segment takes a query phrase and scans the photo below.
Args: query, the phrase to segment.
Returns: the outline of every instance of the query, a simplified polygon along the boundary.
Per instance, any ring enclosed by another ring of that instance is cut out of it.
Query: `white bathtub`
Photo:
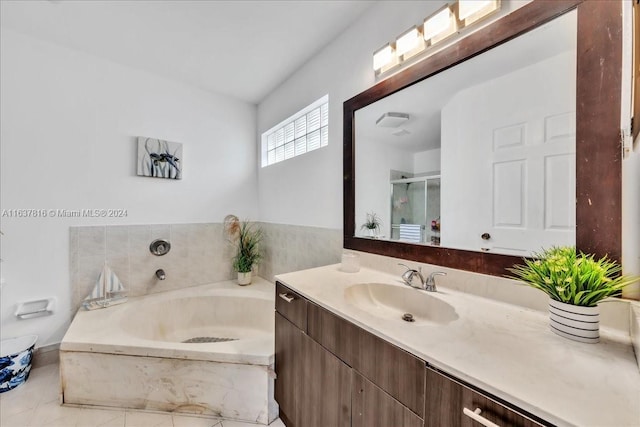
[[[61,343],[60,360],[63,403],[202,414],[267,424],[277,418],[277,405],[273,399],[274,323],[274,285],[257,278],[251,286],[241,287],[230,281],[133,298],[126,303],[100,310],[78,312]],[[230,341],[211,343],[186,343],[182,341],[203,337],[209,339],[230,339]]]

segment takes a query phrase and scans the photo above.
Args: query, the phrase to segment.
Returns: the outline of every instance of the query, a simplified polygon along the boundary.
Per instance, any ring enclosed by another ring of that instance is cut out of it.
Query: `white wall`
[[[622,201],[623,220],[622,225],[622,258],[624,274],[640,276],[640,136],[634,144],[634,149],[622,163],[622,178],[623,182]],[[624,289],[623,295],[629,298],[640,299],[640,283],[636,283]]]
[[[284,223],[342,229],[342,173],[343,169],[342,152],[342,122],[343,102],[373,85],[375,81],[372,66],[372,55],[374,51],[439,8],[445,1],[381,1],[370,8],[357,22],[295,73],[258,105],[258,135],[325,94],[329,94],[329,146],[259,170],[260,219],[265,222]]]
[[[413,170],[416,175],[426,174],[430,175],[440,173],[441,169],[441,149],[440,148],[436,149],[433,149],[420,152],[414,154],[414,165]]]
[[[360,149],[356,153],[357,176],[361,178],[356,180],[356,209],[355,213],[356,227],[356,235],[368,235],[367,231],[360,228],[365,221],[367,213],[376,213],[381,223],[380,236],[391,239],[391,199],[390,176],[391,170],[413,173],[413,158],[412,154],[384,142],[368,142],[366,150]]]
[[[69,315],[69,292],[68,227],[72,225],[220,222],[229,211],[244,217],[257,218],[257,159],[255,145],[256,111],[255,106],[119,65],[6,30],[1,31],[1,209],[48,209],[115,208],[128,210],[127,218],[1,218],[2,239],[2,277],[6,283],[1,289],[2,338],[36,332],[40,337],[39,346],[60,341],[66,329]],[[135,170],[136,138],[139,134],[183,143],[184,177],[181,181],[137,177]],[[12,314],[16,302],[44,297],[57,297],[56,315],[17,322]]]

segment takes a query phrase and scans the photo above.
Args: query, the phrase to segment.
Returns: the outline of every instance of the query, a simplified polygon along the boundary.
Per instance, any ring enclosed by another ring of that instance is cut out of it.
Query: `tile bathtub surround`
[[[232,421],[211,417],[190,416],[186,415],[121,409],[87,408],[60,405],[60,384],[57,363],[33,369],[29,380],[18,388],[7,393],[0,394],[0,426],[5,427],[67,427],[71,426],[82,427],[139,427],[143,426],[190,427],[254,427],[256,424]],[[281,420],[276,420],[270,427],[285,427]]]
[[[447,272],[446,276],[436,276],[436,284],[446,288],[505,303],[543,312],[548,312],[548,296],[540,291],[511,279],[459,270],[445,267],[362,252],[354,251],[348,251],[360,255],[361,266],[398,276],[399,281],[401,275],[406,269],[397,263],[402,263],[414,268],[421,266],[425,278],[430,272],[438,271]],[[629,300],[613,298],[600,303],[600,326],[611,328],[626,336],[630,334],[630,305]]]
[[[71,315],[75,314],[84,299],[91,291],[106,260],[120,279],[128,288],[130,296],[138,296],[232,279],[236,277],[231,264],[234,248],[225,240],[222,223],[197,224],[143,225],[70,227],[70,245]],[[264,256],[257,268],[257,275],[272,282],[275,275],[339,262],[342,251],[342,230],[334,229],[257,222],[264,232],[263,246]],[[159,238],[167,238],[171,244],[171,251],[163,256],[155,256],[150,253],[149,246],[152,241]],[[155,271],[161,268],[166,272],[166,279],[162,282],[155,277]]]
[[[71,310],[73,315],[80,306],[82,301],[91,291],[106,259],[113,270],[127,287],[130,296],[137,296],[231,279],[234,275],[231,264],[233,248],[224,238],[222,224],[218,223],[202,224],[143,225],[113,226],[70,227],[70,273],[72,292]],[[170,252],[163,256],[156,256],[150,253],[149,246],[152,241],[159,238],[169,239],[171,246]],[[157,269],[163,269],[166,273],[166,280],[160,281],[154,276]]]
[[[342,230],[314,227],[267,223],[259,223],[264,231],[264,257],[258,268],[258,274],[267,280],[274,281],[274,275],[337,263],[341,260],[343,241]]]

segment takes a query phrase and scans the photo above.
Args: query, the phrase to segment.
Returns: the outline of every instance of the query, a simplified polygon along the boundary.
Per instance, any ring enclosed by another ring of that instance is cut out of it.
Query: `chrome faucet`
[[[401,276],[405,284],[408,286],[416,288],[423,289],[425,280],[421,272],[421,267],[417,270],[411,268],[404,264],[399,263],[398,265],[408,268]],[[419,278],[420,283],[417,287],[413,283],[414,279],[416,276]]]
[[[158,269],[155,273],[156,277],[160,280],[164,280],[166,279],[166,275],[163,269]]]
[[[435,276],[446,275],[446,272],[433,272],[425,279],[421,271],[421,267],[418,268],[418,270],[411,268],[403,264],[398,264],[408,269],[402,274],[402,278],[405,284],[411,287],[416,288],[422,289],[426,291],[433,292],[437,291],[435,280]],[[414,279],[416,276],[419,278],[420,284],[416,286],[413,283]]]

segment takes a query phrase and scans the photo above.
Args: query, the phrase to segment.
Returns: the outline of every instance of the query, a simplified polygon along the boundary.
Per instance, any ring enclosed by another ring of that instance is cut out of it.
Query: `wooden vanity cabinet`
[[[464,413],[464,407],[469,411],[481,410],[480,416],[501,427],[532,427],[550,424],[529,415],[525,416],[495,399],[488,397],[471,387],[428,366],[426,362],[317,305],[277,282],[276,291],[275,350],[275,399],[280,407],[280,417],[287,427],[476,427],[482,425]]]
[[[276,288],[275,339],[275,368],[277,375],[274,394],[280,408],[280,417],[287,427],[324,427],[328,426],[347,427],[351,426],[351,369],[337,357],[306,335],[306,300],[279,283]]]
[[[374,427],[422,427],[423,423],[421,417],[424,410],[424,375],[425,363],[421,360],[318,306],[281,284],[276,283],[275,366],[277,377],[275,383],[275,398],[280,407],[280,417],[287,427],[346,427],[351,426]]]
[[[308,302],[308,335],[337,356],[385,392],[422,418],[424,413],[424,395],[425,383],[424,370],[426,365],[424,361],[311,302]]]
[[[443,426],[454,427],[474,427],[484,425],[474,420],[469,416],[465,414],[465,409],[472,412],[480,409],[480,416],[498,426],[521,427],[538,427],[542,425],[471,389],[433,369],[427,367],[426,374],[425,427],[439,427]]]

